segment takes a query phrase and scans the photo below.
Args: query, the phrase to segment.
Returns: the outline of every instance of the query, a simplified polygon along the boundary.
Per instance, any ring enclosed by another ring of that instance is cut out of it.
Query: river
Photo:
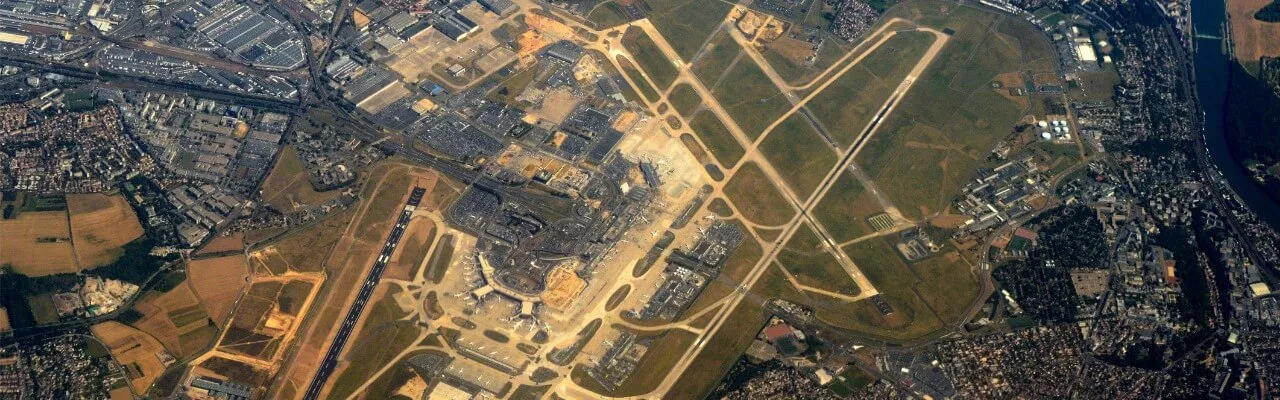
[[[1252,211],[1274,228],[1280,229],[1280,206],[1255,185],[1250,176],[1234,159],[1229,149],[1225,133],[1224,109],[1227,95],[1229,59],[1224,52],[1222,40],[1209,38],[1195,38],[1196,49],[1194,58],[1197,89],[1201,107],[1204,112],[1204,135],[1207,148],[1211,159],[1233,189]],[[1192,0],[1192,20],[1196,32],[1206,35],[1217,36],[1226,22],[1226,5],[1224,0]]]

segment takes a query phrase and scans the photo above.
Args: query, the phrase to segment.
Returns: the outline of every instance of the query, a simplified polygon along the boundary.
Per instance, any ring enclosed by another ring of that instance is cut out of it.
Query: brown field
[[[346,228],[355,212],[349,209],[321,220],[302,230],[294,232],[263,248],[250,254],[250,269],[254,274],[271,275],[280,275],[290,271],[297,272],[318,272],[325,269],[325,261],[328,256],[327,250],[333,248]]]
[[[209,321],[207,314],[200,318],[205,312],[200,300],[191,289],[189,280],[164,293],[152,291],[144,293],[134,306],[135,310],[141,313],[145,316],[132,325],[155,338],[176,357],[188,356],[203,350],[214,340],[217,329]]]
[[[316,192],[310,183],[305,167],[299,158],[295,147],[291,145],[285,147],[281,152],[277,162],[262,185],[262,196],[263,202],[283,212],[291,212],[303,206],[322,203],[338,195],[339,191],[335,190],[323,192]]]
[[[434,179],[435,174],[429,170],[391,163],[386,163],[371,169],[361,189],[361,202],[351,210],[353,216],[350,223],[325,256],[324,266],[328,274],[326,295],[316,298],[317,306],[298,332],[300,336],[297,353],[283,364],[283,381],[275,385],[276,390],[287,388],[306,388],[342,317],[355,297],[357,289],[379,250],[412,186],[416,184],[428,189],[423,202],[426,209],[435,209],[451,201],[457,190],[445,190],[450,184],[442,186],[436,184],[450,181]]]
[[[384,273],[384,278],[406,280],[412,280],[419,268],[426,260],[436,235],[436,227],[434,222],[424,217],[414,217],[408,224],[400,244],[390,259],[394,260],[388,266]]]
[[[245,233],[237,233],[229,236],[218,236],[208,241],[195,255],[199,256],[207,254],[211,254],[234,251],[239,251],[244,249]]]
[[[1259,59],[1264,56],[1273,57],[1280,57],[1280,23],[1267,23],[1256,19],[1252,16],[1265,5],[1269,4],[1274,0],[1227,0],[1227,6],[1230,19],[1231,33],[1235,54],[1240,60],[1248,65],[1256,66]]]
[[[153,337],[139,330],[115,321],[106,321],[90,327],[93,335],[103,342],[110,350],[112,356],[123,368],[129,377],[130,383],[135,392],[144,393],[154,380],[165,370],[166,366],[159,358],[159,354],[167,350]]]
[[[22,212],[14,219],[0,220],[0,265],[11,264],[16,272],[30,276],[40,276],[61,273],[73,273],[79,270],[70,240],[71,234],[65,211],[48,211],[46,212]],[[38,243],[37,239],[56,238],[60,242]]]
[[[76,258],[81,268],[86,269],[109,264],[117,260],[123,253],[122,246],[143,235],[143,229],[135,213],[124,197],[119,195],[112,196],[96,194],[70,194],[66,196],[70,224]]]
[[[249,273],[244,256],[238,254],[229,256],[193,260],[188,265],[189,284],[216,325],[223,326],[243,288]]]

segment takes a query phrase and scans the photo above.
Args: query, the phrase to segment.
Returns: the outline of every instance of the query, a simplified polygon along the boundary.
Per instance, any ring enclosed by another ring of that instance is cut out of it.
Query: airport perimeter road
[[[338,332],[330,346],[304,396],[305,400],[313,400],[317,398],[337,365],[338,358],[355,326],[370,296],[380,280],[382,274],[397,246],[413,213],[425,194],[425,189],[415,187],[395,224],[364,283],[361,287]]]

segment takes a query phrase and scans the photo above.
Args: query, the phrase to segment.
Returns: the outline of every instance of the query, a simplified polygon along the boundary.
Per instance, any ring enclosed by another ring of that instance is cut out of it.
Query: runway
[[[343,321],[340,329],[331,344],[305,394],[303,399],[314,400],[318,397],[325,384],[337,365],[338,358],[344,347],[371,295],[380,280],[382,274],[403,235],[414,209],[419,205],[426,191],[422,188],[415,187],[395,224],[364,283],[361,287],[356,298]]]

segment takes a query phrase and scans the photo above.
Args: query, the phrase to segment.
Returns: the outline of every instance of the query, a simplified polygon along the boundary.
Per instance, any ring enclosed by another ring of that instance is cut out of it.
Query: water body
[[[1224,52],[1222,39],[1196,38],[1195,43],[1197,47],[1194,58],[1197,89],[1201,107],[1204,112],[1204,136],[1210,158],[1234,190],[1252,211],[1274,228],[1280,229],[1280,206],[1263,192],[1234,158],[1229,149],[1225,132],[1224,110],[1227,99],[1228,73],[1230,60]],[[1226,22],[1227,15],[1225,0],[1192,0],[1192,15],[1193,25],[1197,33],[1217,36]]]

